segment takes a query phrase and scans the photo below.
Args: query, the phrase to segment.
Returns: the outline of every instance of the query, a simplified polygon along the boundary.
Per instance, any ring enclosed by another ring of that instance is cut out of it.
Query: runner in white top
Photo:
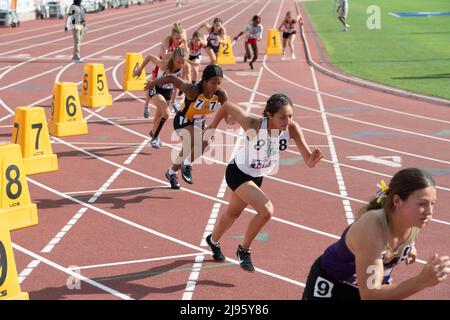
[[[251,58],[250,50],[249,49],[249,44],[252,48],[253,52],[253,57],[249,64],[252,70],[253,68],[253,63],[257,60],[258,54],[258,50],[257,41],[260,41],[262,38],[263,30],[263,26],[261,23],[261,19],[259,15],[254,15],[252,19],[245,27],[244,31],[242,31],[232,40],[237,41],[240,36],[245,33],[245,50],[246,52],[244,58],[244,63]]]
[[[248,271],[255,271],[250,256],[250,245],[263,226],[270,220],[274,213],[272,202],[260,188],[263,180],[263,176],[275,173],[278,167],[280,152],[287,150],[290,139],[293,139],[307,166],[313,168],[322,158],[321,150],[310,151],[299,125],[293,119],[293,113],[292,102],[285,94],[274,94],[268,99],[264,112],[264,117],[255,117],[242,110],[237,104],[226,101],[217,112],[209,127],[215,129],[222,119],[229,116],[240,124],[245,131],[247,137],[244,147],[238,151],[237,155],[228,165],[226,171],[226,180],[228,185],[233,192],[226,212],[220,216],[211,235],[205,239],[212,250],[214,260],[225,260],[219,245],[219,240],[230,227],[248,205],[252,206],[257,212],[248,225],[243,242],[238,248],[236,253],[242,268]]]
[[[263,117],[261,127],[256,136],[250,141],[247,138],[244,143],[244,147],[240,149],[236,155],[235,160],[236,165],[242,172],[252,177],[262,177],[266,175],[277,173],[279,165],[280,152],[286,150],[290,139],[289,134],[289,130],[283,130],[279,135],[271,136],[267,128],[269,118]]]

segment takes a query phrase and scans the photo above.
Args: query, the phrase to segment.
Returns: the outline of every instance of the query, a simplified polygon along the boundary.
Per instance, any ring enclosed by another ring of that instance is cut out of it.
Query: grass
[[[336,17],[335,9],[335,0],[318,0],[311,2],[306,2],[305,7],[326,50],[331,63],[348,73],[363,78],[420,93],[450,99],[450,16],[395,18],[388,12],[450,12],[449,0],[349,0],[349,8],[348,21],[351,27],[349,32],[342,32],[342,25]],[[366,12],[370,5],[377,5],[380,9],[380,23],[381,29],[370,30],[367,26],[367,21],[371,15]]]

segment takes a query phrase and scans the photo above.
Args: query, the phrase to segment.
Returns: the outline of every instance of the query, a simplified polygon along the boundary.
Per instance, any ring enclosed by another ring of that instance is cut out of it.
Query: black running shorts
[[[259,187],[261,187],[263,179],[263,177],[253,177],[242,172],[237,166],[234,159],[227,165],[225,177],[228,185],[232,191],[235,191],[239,186],[248,181],[252,181]]]
[[[313,264],[308,275],[306,285],[303,293],[302,300],[361,300],[360,297],[358,288],[342,282],[335,280],[327,274],[321,265],[321,255]]]

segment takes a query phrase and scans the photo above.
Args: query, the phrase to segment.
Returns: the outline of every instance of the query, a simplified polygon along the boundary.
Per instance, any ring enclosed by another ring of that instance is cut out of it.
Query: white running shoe
[[[144,110],[144,118],[150,118],[150,111],[148,107],[145,107]]]
[[[162,143],[161,143],[160,139],[156,138],[153,138],[151,141],[151,145],[152,147],[157,149],[161,148]]]

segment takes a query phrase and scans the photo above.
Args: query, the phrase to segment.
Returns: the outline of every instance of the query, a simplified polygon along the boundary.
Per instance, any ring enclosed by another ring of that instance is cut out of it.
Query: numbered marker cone
[[[10,233],[7,227],[7,218],[0,216],[0,300],[29,300],[29,296],[28,293],[21,292],[19,284],[16,266],[11,243]]]
[[[112,97],[109,93],[106,77],[103,64],[92,63],[84,65],[84,71],[82,83],[82,93],[80,97],[81,105],[92,108],[99,107],[104,107],[112,105]]]
[[[48,128],[51,134],[58,137],[86,134],[88,133],[88,128],[87,123],[83,118],[82,110],[78,93],[77,83],[63,82],[61,83],[55,83],[53,89],[52,115],[48,124]]]
[[[44,109],[40,107],[18,107],[15,114],[13,131],[12,136],[12,142],[20,145],[22,152],[24,168],[27,175],[58,170],[57,156],[53,154],[45,115]]]
[[[146,81],[146,76],[144,69],[139,77],[133,77],[133,72],[136,71],[143,62],[143,58],[141,53],[127,53],[126,56],[124,73],[123,88],[124,91],[143,91]]]
[[[281,44],[279,31],[276,29],[268,29],[268,33],[266,54],[269,55],[281,55],[282,53],[282,49]]]
[[[219,50],[217,58],[217,64],[235,64],[236,60],[233,54],[233,49],[231,43],[231,38],[227,34],[226,39],[226,44],[220,44]]]
[[[14,230],[38,224],[37,206],[31,203],[22,157],[20,146],[16,144],[0,144],[0,184],[1,188],[0,207],[0,218],[6,218],[9,230]]]

